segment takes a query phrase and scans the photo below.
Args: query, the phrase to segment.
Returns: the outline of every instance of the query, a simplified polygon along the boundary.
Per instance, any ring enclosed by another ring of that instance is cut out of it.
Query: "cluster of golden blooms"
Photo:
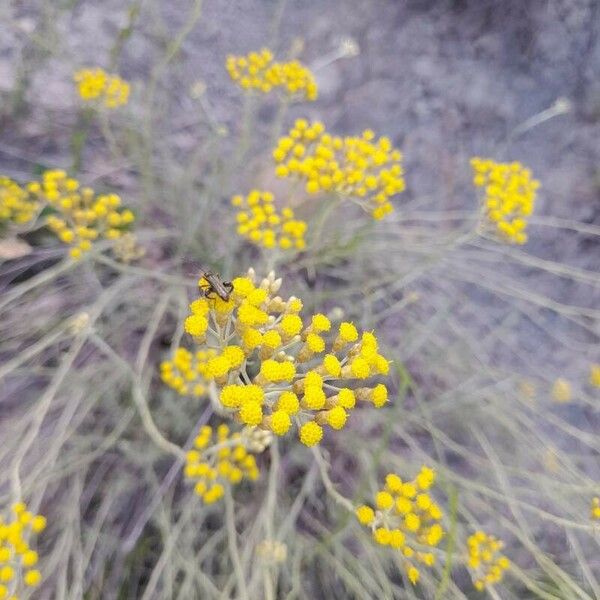
[[[273,90],[281,90],[288,98],[309,101],[317,100],[318,88],[312,73],[306,66],[296,60],[285,62],[275,62],[272,52],[265,48],[258,52],[251,52],[245,56],[237,56],[229,55],[226,60],[226,68],[232,80],[245,90],[253,90],[267,94]]]
[[[600,497],[593,497],[591,504],[590,511],[590,518],[593,520],[600,520]]]
[[[273,152],[277,176],[298,178],[305,181],[305,188],[308,195],[327,191],[353,200],[376,219],[381,219],[394,210],[389,198],[405,190],[405,185],[401,163],[402,153],[394,148],[389,138],[383,136],[376,141],[374,131],[365,130],[360,137],[339,137],[328,134],[321,122],[310,123],[303,119],[298,119],[287,135],[280,138]]]
[[[201,347],[195,354],[182,348],[176,350],[172,359],[161,364],[161,375],[164,382],[183,395],[202,395],[210,384],[218,387],[221,404],[237,420],[282,436],[288,433],[294,421],[299,428],[299,438],[306,446],[313,446],[321,441],[325,424],[335,430],[342,429],[357,400],[367,402],[379,408],[386,403],[388,394],[385,384],[365,385],[371,377],[389,374],[389,363],[379,352],[376,336],[370,332],[360,333],[351,322],[342,322],[329,344],[324,337],[334,329],[330,319],[322,314],[314,314],[306,324],[299,314],[303,306],[302,301],[294,296],[285,301],[277,294],[282,282],[271,273],[257,285],[253,269],[246,276],[233,279],[230,299],[226,302],[219,297],[201,297],[190,304],[191,315],[186,318],[184,328]],[[349,386],[361,382],[363,386],[353,389]],[[206,282],[201,279],[198,285],[205,286]]]
[[[510,560],[499,552],[503,547],[503,543],[492,535],[489,535],[482,531],[477,531],[467,539],[468,553],[468,559],[467,563],[472,572],[474,585],[477,590],[481,591],[488,585],[500,582],[503,576],[504,571],[510,566]]]
[[[46,518],[41,515],[35,515],[28,511],[25,503],[19,502],[12,506],[12,515],[6,522],[0,517],[0,599],[9,598],[13,600],[19,600],[16,593],[20,586],[19,574],[21,575],[23,584],[28,587],[38,586],[42,577],[40,571],[33,568],[38,562],[38,553],[29,546],[30,537],[44,530],[46,526]]]
[[[127,104],[130,92],[130,88],[129,84],[118,76],[109,74],[100,68],[85,68],[78,71],[74,74],[74,80],[77,85],[79,95],[85,102],[98,101],[107,108],[114,109]]]
[[[270,249],[277,247],[285,250],[294,248],[300,250],[305,249],[305,241],[304,236],[307,226],[306,221],[295,219],[294,211],[288,207],[283,208],[279,214],[274,203],[274,195],[268,191],[252,190],[246,197],[239,195],[233,196],[231,200],[232,205],[240,209],[237,215],[238,226],[237,231],[239,235],[247,239],[255,245]]]
[[[70,255],[77,260],[83,253],[91,249],[93,241],[100,237],[113,240],[120,238],[125,233],[124,228],[136,219],[130,210],[121,208],[121,198],[115,194],[96,195],[90,187],[81,187],[79,181],[69,177],[64,170],[50,170],[43,173],[42,181],[29,184],[28,189],[39,202],[47,204],[57,212],[47,217],[47,224],[50,229],[64,243],[70,246]]]
[[[539,182],[532,178],[531,171],[518,162],[508,163],[498,163],[490,159],[475,157],[470,160],[474,174],[473,182],[475,186],[485,189],[485,197],[483,201],[483,209],[486,221],[502,239],[515,244],[524,244],[528,240],[525,231],[527,224],[527,219],[533,212]]]
[[[566,403],[571,401],[573,395],[572,392],[572,388],[570,383],[567,379],[563,378],[557,378],[554,383],[552,387],[552,396],[555,401],[559,403]]]
[[[248,452],[242,434],[238,432],[230,433],[229,427],[225,424],[220,424],[214,433],[212,427],[208,426],[201,427],[194,441],[195,450],[191,450],[187,453],[184,473],[186,478],[195,482],[194,491],[207,505],[216,502],[223,496],[226,484],[237,485],[244,479],[255,481],[259,475],[259,470],[254,456]]]
[[[600,388],[600,364],[592,364],[590,367],[589,382],[592,386]]]
[[[435,548],[443,537],[444,531],[440,522],[443,516],[442,511],[428,492],[435,480],[435,471],[424,465],[414,480],[405,482],[396,473],[389,473],[385,480],[385,487],[375,494],[375,509],[367,505],[361,505],[356,510],[357,519],[361,524],[369,527],[376,543],[399,550],[402,554],[407,575],[412,583],[416,584],[420,576],[418,564],[432,566],[436,558],[434,553],[422,551],[423,547]]]
[[[40,204],[27,188],[22,187],[14,181],[9,178],[4,176],[0,176],[0,222],[7,221],[19,225],[25,224],[32,220],[38,213],[40,209]]]

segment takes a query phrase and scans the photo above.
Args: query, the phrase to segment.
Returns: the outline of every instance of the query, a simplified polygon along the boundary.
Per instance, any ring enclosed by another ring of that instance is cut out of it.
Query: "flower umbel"
[[[16,225],[22,225],[31,221],[38,213],[40,209],[40,203],[34,195],[30,193],[29,186],[23,188],[14,181],[9,178],[4,176],[0,176],[0,223],[6,221],[14,223]]]
[[[375,141],[375,134],[370,130],[365,130],[361,136],[345,137],[332,136],[326,132],[323,124],[319,122],[310,123],[303,119],[298,119],[287,135],[280,138],[273,152],[273,157],[277,165],[276,174],[280,177],[292,177],[305,181],[305,189],[308,194],[335,193],[341,197],[350,199],[367,211],[376,219],[381,219],[394,210],[389,198],[405,190],[405,185],[401,163],[402,153],[394,148],[389,138],[382,137]]]
[[[93,241],[99,238],[115,240],[121,237],[125,232],[125,228],[136,219],[131,210],[122,208],[121,198],[116,194],[96,195],[91,188],[81,186],[78,180],[71,178],[62,170],[50,170],[43,173],[41,182],[35,182],[29,185],[30,192],[41,203],[46,203],[56,211],[47,217],[47,224],[50,229],[61,241],[69,246],[71,257],[77,259],[91,249]]]
[[[483,201],[483,212],[485,216],[485,224],[501,239],[514,244],[524,244],[528,241],[525,231],[527,224],[527,219],[533,212],[539,182],[532,177],[530,170],[526,168],[519,162],[507,163],[498,163],[490,159],[475,157],[471,159],[474,175],[473,182],[476,187],[484,188],[485,194]]]
[[[360,523],[370,528],[376,543],[393,548],[402,554],[406,575],[414,585],[420,578],[420,565],[431,566],[435,563],[435,553],[423,551],[424,547],[436,548],[445,533],[440,522],[444,514],[428,492],[435,480],[435,472],[424,465],[415,479],[405,483],[400,476],[390,472],[386,477],[385,487],[376,493],[374,501],[375,509],[365,504],[356,508],[356,516]]]
[[[387,402],[387,389],[384,384],[368,384],[368,380],[388,373],[389,363],[379,352],[376,336],[370,332],[360,334],[352,323],[341,323],[336,334],[330,321],[324,314],[315,314],[306,323],[298,314],[302,308],[302,301],[293,297],[285,300],[277,294],[281,283],[272,273],[257,285],[253,271],[247,277],[234,278],[231,300],[201,297],[190,304],[191,313],[184,322],[184,327],[200,347],[194,353],[181,347],[176,350],[171,360],[161,363],[162,380],[183,395],[203,395],[210,383],[217,386],[222,407],[237,420],[280,436],[287,434],[295,424],[299,428],[299,439],[307,446],[315,445],[322,439],[325,425],[337,431],[345,426],[349,414],[358,400],[380,408]]]
[[[254,481],[258,478],[259,472],[254,455],[249,453],[243,436],[240,432],[230,433],[229,427],[225,424],[220,424],[215,432],[211,426],[202,426],[194,441],[195,449],[188,452],[186,456],[185,477],[195,483],[194,488],[195,493],[207,504],[216,503],[223,495],[225,490],[224,485],[236,485],[247,479]]]
[[[129,98],[130,88],[129,84],[118,76],[109,74],[100,68],[85,68],[78,71],[74,74],[74,80],[77,85],[79,95],[86,102],[97,101],[107,108],[114,109],[126,104]]]
[[[294,211],[288,207],[284,207],[279,213],[275,205],[273,194],[267,191],[253,190],[245,197],[238,195],[234,196],[231,201],[233,206],[238,207],[237,219],[238,225],[237,230],[238,234],[247,239],[255,245],[270,249],[278,247],[284,250],[293,249],[302,250],[305,246],[304,236],[307,226],[305,221],[295,219]]]
[[[510,561],[506,556],[502,555],[500,551],[503,547],[503,543],[492,535],[489,535],[482,531],[478,531],[470,536],[467,541],[468,549],[468,565],[472,575],[475,588],[481,591],[488,585],[498,583],[502,579],[504,571],[510,566]]]
[[[38,553],[30,547],[31,538],[45,529],[46,525],[46,518],[41,515],[35,515],[28,511],[25,503],[17,502],[12,507],[12,515],[4,521],[0,516],[0,598],[17,598],[17,592],[26,587],[37,587],[41,581],[42,576],[39,570],[34,568],[38,561]]]
[[[312,72],[304,65],[296,60],[285,62],[275,62],[272,52],[266,48],[257,52],[251,52],[245,56],[228,56],[226,62],[226,68],[232,80],[236,82],[243,90],[251,90],[266,94],[274,90],[280,90],[288,99],[311,101],[317,100],[318,89]]]

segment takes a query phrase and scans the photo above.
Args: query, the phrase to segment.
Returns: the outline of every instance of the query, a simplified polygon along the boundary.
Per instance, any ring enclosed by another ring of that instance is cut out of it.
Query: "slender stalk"
[[[225,487],[225,507],[226,525],[228,540],[228,546],[234,569],[235,576],[237,582],[238,594],[242,600],[248,600],[248,595],[237,542],[237,534],[235,526],[234,503],[229,485]]]

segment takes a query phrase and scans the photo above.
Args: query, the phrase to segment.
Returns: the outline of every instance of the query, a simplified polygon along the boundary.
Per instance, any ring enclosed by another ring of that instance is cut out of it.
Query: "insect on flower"
[[[231,282],[222,280],[219,274],[201,269],[200,272],[199,288],[204,294],[205,298],[214,298],[214,293],[225,302],[229,301],[231,292],[233,291],[233,286]]]

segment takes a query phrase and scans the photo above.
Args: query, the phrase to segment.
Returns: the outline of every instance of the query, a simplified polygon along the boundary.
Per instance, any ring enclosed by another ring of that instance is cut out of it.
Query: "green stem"
[[[84,147],[86,142],[94,115],[94,109],[90,107],[85,107],[80,110],[76,126],[71,138],[72,171],[75,175],[81,171]]]
[[[116,40],[110,50],[110,59],[109,63],[111,71],[117,70],[118,65],[125,43],[131,36],[134,30],[135,23],[138,18],[141,11],[141,7],[143,0],[138,0],[132,4],[128,11],[128,17],[127,24],[119,30]]]

